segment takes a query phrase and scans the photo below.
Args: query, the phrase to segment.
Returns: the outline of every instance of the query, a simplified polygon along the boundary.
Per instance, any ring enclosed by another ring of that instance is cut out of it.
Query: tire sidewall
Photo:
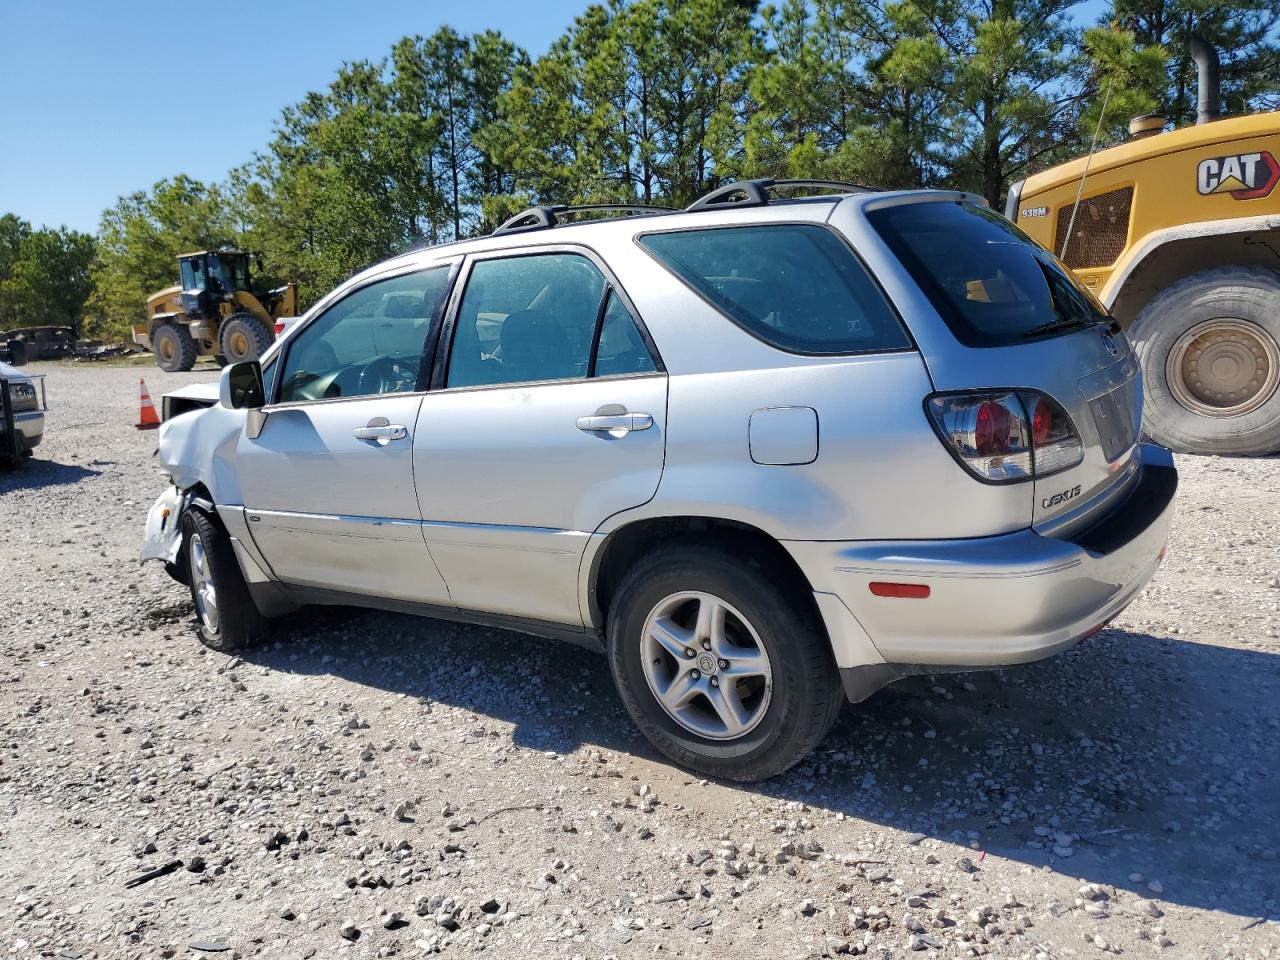
[[[159,326],[152,337],[153,351],[157,365],[167,372],[179,372],[189,368],[184,368],[185,359],[182,332],[176,325],[166,323]],[[174,347],[174,357],[168,361],[164,360],[159,348],[160,340],[172,339]]]
[[[1254,324],[1280,342],[1280,278],[1261,270],[1244,273],[1233,271],[1219,279],[1211,275],[1189,281],[1172,289],[1147,307],[1132,328],[1136,350],[1142,366],[1144,386],[1144,416],[1149,432],[1158,440],[1182,452],[1233,453],[1261,453],[1257,445],[1273,449],[1280,441],[1280,389],[1258,408],[1240,417],[1211,418],[1187,409],[1174,396],[1166,379],[1167,363],[1175,343],[1184,333],[1207,320],[1236,318]]]
[[[189,508],[183,515],[183,561],[188,589],[195,611],[195,619],[198,636],[205,645],[218,652],[229,653],[239,650],[253,641],[245,635],[244,615],[254,616],[250,611],[233,609],[239,604],[245,605],[244,584],[227,535],[216,521],[197,508]],[[191,545],[195,533],[200,535],[213,585],[218,596],[219,618],[219,630],[211,631],[200,616],[196,602],[196,581],[192,564]]]
[[[702,560],[696,570],[677,563],[626,589],[611,616],[608,641],[611,670],[628,713],[664,753],[687,766],[701,768],[726,763],[725,776],[734,776],[726,767],[749,767],[753,759],[773,753],[792,732],[789,721],[800,713],[808,681],[800,667],[801,658],[787,655],[788,643],[785,609],[788,605],[778,589],[753,570],[739,567],[731,574],[716,563]],[[730,741],[703,738],[684,728],[663,709],[650,688],[644,672],[641,641],[644,625],[651,611],[666,598],[688,590],[710,593],[734,607],[754,628],[768,655],[772,674],[771,699],[764,718],[746,735]],[[804,617],[796,617],[796,623],[804,623]]]
[[[270,344],[270,340],[265,334],[265,327],[255,318],[246,314],[234,315],[223,322],[219,332],[221,354],[228,363],[246,362],[259,358]],[[235,356],[230,349],[231,338],[237,329],[242,330],[249,343],[249,352],[241,356]]]

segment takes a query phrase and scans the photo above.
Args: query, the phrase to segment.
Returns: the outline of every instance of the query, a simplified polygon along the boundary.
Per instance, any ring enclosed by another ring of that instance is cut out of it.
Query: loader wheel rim
[[[229,353],[237,359],[242,358],[248,354],[250,347],[248,338],[246,334],[239,330],[233,330],[228,338],[228,343]]]
[[[157,344],[158,351],[161,358],[166,361],[172,361],[176,354],[176,346],[169,337],[160,337]]]
[[[1174,398],[1184,407],[1194,413],[1219,418],[1242,416],[1259,408],[1271,398],[1280,382],[1280,345],[1268,331],[1251,322],[1234,318],[1216,318],[1197,324],[1182,334],[1174,344],[1167,361],[1166,378]]]

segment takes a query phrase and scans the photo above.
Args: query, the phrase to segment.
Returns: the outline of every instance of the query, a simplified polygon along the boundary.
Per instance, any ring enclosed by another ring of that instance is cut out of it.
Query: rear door
[[[237,447],[237,473],[253,539],[277,577],[288,583],[428,603],[447,603],[447,591],[425,545],[413,479],[412,440],[422,396],[419,388],[428,336],[448,286],[448,264],[370,282],[340,299],[290,338],[272,373],[275,398],[259,436],[240,435]],[[396,317],[387,316],[378,306],[393,293],[399,306]]]
[[[594,256],[576,247],[522,255],[491,255],[471,261],[445,331],[433,385],[419,412],[413,455],[414,474],[426,539],[457,606],[575,625],[583,623],[578,596],[578,568],[589,537],[610,515],[645,502],[655,494],[664,464],[667,379],[626,295]]]
[[[920,345],[937,391],[962,391],[995,388],[1029,389],[1047,394],[1068,413],[1082,442],[1083,456],[1058,470],[1040,471],[1034,482],[1007,485],[1011,498],[1031,491],[1030,522],[1037,526],[1106,499],[1112,487],[1118,493],[1132,473],[1131,462],[1141,419],[1141,380],[1130,346],[1101,307],[1064,265],[1001,216],[963,196],[924,197],[868,210],[867,218],[934,309],[903,311]],[[1036,412],[1027,405],[1029,422]]]

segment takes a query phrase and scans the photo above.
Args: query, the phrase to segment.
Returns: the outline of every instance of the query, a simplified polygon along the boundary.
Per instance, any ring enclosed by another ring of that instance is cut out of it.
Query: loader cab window
[[[203,290],[205,286],[205,256],[187,258],[181,261],[180,270],[182,289],[187,291],[196,290]]]
[[[447,290],[450,267],[446,265],[365,284],[331,306],[292,338],[280,369],[279,403],[300,402],[415,391],[418,383],[427,338],[434,317]]]
[[[227,255],[212,255],[208,258],[208,280],[215,282],[221,290],[228,292],[236,290],[249,290],[248,282],[247,258]]]

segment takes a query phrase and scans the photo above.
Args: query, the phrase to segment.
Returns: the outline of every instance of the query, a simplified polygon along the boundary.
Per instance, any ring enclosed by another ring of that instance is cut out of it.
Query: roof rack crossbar
[[[552,228],[559,223],[558,215],[594,211],[623,212],[639,215],[650,215],[662,213],[674,212],[672,208],[649,205],[617,203],[602,203],[579,205],[540,205],[534,206],[509,219],[494,230],[492,235],[498,235]]]
[[[769,203],[769,191],[783,188],[801,187],[838,189],[847,192],[872,192],[874,188],[851,182],[822,179],[769,179],[765,178],[732,182],[715,189],[696,200],[686,210],[692,212],[726,205],[743,206],[763,206]]]

